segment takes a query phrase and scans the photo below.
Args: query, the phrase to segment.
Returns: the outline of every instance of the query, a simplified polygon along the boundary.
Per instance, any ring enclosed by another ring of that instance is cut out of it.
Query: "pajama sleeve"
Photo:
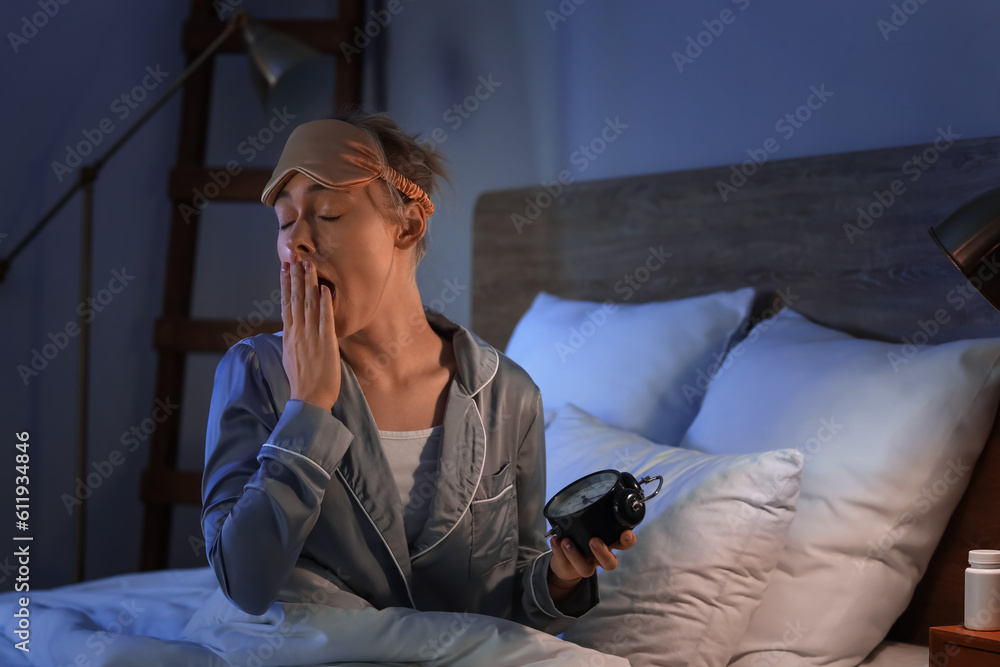
[[[518,450],[517,459],[517,484],[519,538],[518,571],[520,584],[517,588],[513,620],[555,634],[565,631],[575,619],[587,612],[599,602],[598,580],[596,575],[583,579],[571,596],[557,606],[550,596],[547,577],[552,554],[545,541],[546,523],[542,512],[545,502],[546,480],[543,406],[540,392],[534,385],[533,402],[534,417]]]
[[[226,596],[238,607],[249,614],[263,614],[274,601],[278,590],[292,572],[305,541],[317,521],[326,486],[354,437],[344,424],[325,409],[300,400],[289,400],[280,411],[261,370],[259,354],[249,338],[231,347],[220,362],[216,372],[206,435],[205,466],[202,488],[203,507],[201,521],[209,561]]]

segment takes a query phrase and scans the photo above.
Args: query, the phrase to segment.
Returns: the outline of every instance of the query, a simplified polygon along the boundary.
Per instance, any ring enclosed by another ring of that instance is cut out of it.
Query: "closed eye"
[[[338,220],[341,216],[336,216],[331,217],[325,216],[318,216],[320,220],[331,222]],[[279,231],[283,231],[293,224],[294,224],[295,220],[290,221],[285,223],[279,223]]]

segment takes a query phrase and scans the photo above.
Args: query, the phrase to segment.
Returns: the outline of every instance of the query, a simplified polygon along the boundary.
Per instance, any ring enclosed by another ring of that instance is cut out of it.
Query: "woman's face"
[[[334,295],[334,313],[338,339],[349,336],[367,324],[387,296],[392,299],[392,275],[400,270],[394,240],[394,227],[382,215],[373,200],[371,186],[345,191],[332,190],[324,187],[298,171],[286,184],[276,199],[274,207],[278,222],[277,251],[281,262],[309,261],[315,266],[320,285],[326,284]]]

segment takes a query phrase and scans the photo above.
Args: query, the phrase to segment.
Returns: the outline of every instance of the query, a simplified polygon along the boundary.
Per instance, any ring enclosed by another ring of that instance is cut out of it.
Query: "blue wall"
[[[402,9],[374,39],[388,50],[388,107],[405,128],[436,134],[450,165],[454,188],[445,187],[429,232],[429,252],[417,277],[424,299],[461,323],[469,323],[472,206],[482,191],[554,181],[562,171],[579,180],[738,163],[770,146],[772,159],[928,142],[943,126],[966,138],[1000,134],[1000,61],[995,52],[1000,6],[987,0],[817,3],[751,0],[674,3],[553,0],[510,1],[401,0]],[[6,103],[0,108],[6,158],[0,168],[7,213],[0,225],[0,254],[6,252],[69,186],[76,173],[59,180],[51,165],[107,116],[113,124],[98,152],[121,134],[184,67],[179,41],[187,3],[71,0],[15,52],[8,36],[0,50]],[[94,288],[105,288],[116,270],[135,276],[93,319],[90,458],[98,468],[123,446],[121,436],[153,415],[155,376],[151,327],[161,308],[167,232],[171,210],[165,184],[175,158],[180,98],[167,105],[104,169],[97,187]],[[3,311],[0,420],[9,440],[18,431],[31,431],[31,531],[36,536],[31,585],[44,588],[69,582],[72,575],[72,519],[60,496],[74,493],[75,340],[25,383],[16,370],[76,318],[79,204],[77,197],[19,259],[0,290]],[[248,318],[275,288],[274,218],[264,206],[211,204],[202,218],[195,315]],[[90,527],[87,577],[95,578],[136,569],[141,521],[137,479],[149,452],[142,442],[94,490],[87,507]],[[244,159],[237,146],[269,120],[253,98],[241,57],[227,56],[218,60],[209,149],[211,160]],[[182,423],[184,465],[199,466],[216,355],[191,358]],[[198,533],[197,509],[178,514],[172,566],[198,564],[187,538]],[[169,75],[123,121],[114,100],[138,84],[157,65]],[[17,34],[39,9],[39,1],[13,0],[0,7],[0,29]],[[279,2],[239,2],[255,16],[293,16]],[[331,16],[335,2],[296,2],[297,16]],[[0,474],[0,497],[12,498],[13,450],[7,474]],[[281,145],[276,139],[252,166],[272,163]],[[13,586],[4,564],[0,549],[0,589]],[[808,120],[780,122],[790,112]]]

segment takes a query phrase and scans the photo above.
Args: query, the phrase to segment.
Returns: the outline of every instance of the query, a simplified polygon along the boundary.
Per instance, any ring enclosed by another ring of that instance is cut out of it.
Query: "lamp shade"
[[[292,113],[324,116],[332,112],[334,95],[334,67],[332,59],[323,57],[320,52],[290,36],[273,30],[257,22],[248,22],[243,31],[250,59],[251,77],[259,97],[266,110],[288,108]]]
[[[995,188],[980,195],[966,203],[941,222],[929,230],[932,237],[957,267],[996,309],[1000,311],[1000,251],[1000,188]]]

